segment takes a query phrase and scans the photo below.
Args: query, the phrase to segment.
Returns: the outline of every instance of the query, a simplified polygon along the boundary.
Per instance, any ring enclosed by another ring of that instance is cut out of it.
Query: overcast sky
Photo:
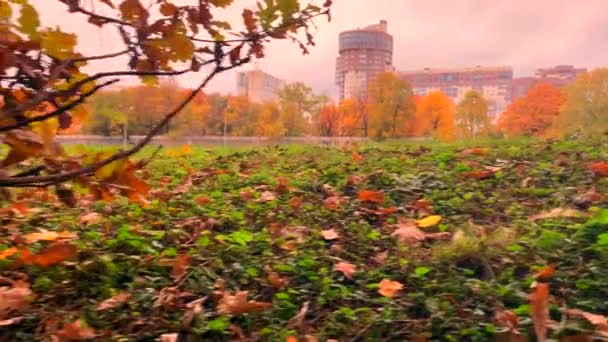
[[[513,66],[516,76],[530,75],[535,68],[563,64],[590,67],[608,66],[608,0],[454,0],[334,0],[332,23],[327,23],[325,19],[319,21],[319,28],[316,38],[317,46],[312,48],[311,54],[302,56],[298,48],[287,42],[272,43],[265,58],[259,65],[266,71],[288,81],[303,81],[319,92],[335,95],[334,70],[338,46],[338,32],[377,22],[381,19],[388,20],[389,32],[394,36],[395,46],[393,62],[398,70],[423,68],[507,65]],[[55,0],[33,0],[42,10],[43,25],[61,25],[65,31],[80,33],[80,50],[88,54],[116,51],[121,47],[110,30],[101,30],[71,16],[65,16],[65,6]],[[236,80],[234,72],[217,76],[207,91],[234,92]],[[240,8],[224,13],[225,20],[240,20]],[[201,75],[196,75],[179,80],[185,86],[195,86]],[[254,0],[236,0],[237,5],[247,5]]]

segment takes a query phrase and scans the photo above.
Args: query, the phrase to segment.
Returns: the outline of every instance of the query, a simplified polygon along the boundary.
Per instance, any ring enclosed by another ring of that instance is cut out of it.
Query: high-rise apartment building
[[[274,100],[277,98],[277,93],[286,83],[286,82],[256,68],[257,69],[237,73],[237,94],[241,96],[247,96],[250,101],[257,102],[262,102]]]
[[[576,79],[577,76],[587,71],[587,68],[576,68],[571,65],[558,65],[558,66],[547,68],[540,68],[535,71],[535,77],[527,77],[515,78],[513,81],[513,99],[517,99],[523,97],[528,91],[532,87],[539,83],[547,83],[559,88],[567,85]]]
[[[339,36],[339,55],[336,61],[336,83],[339,89],[339,99],[354,97],[366,96],[369,83],[378,74],[383,71],[393,70],[392,58],[393,52],[393,37],[387,32],[387,22],[384,19],[377,24],[358,29],[341,32]]]
[[[503,112],[511,101],[511,97],[513,75],[513,71],[511,67],[478,67],[455,69],[434,69],[426,68],[421,70],[405,71],[400,73],[405,80],[409,81],[416,95],[424,95],[434,91],[440,91],[444,93],[448,96],[457,104],[461,101],[469,90],[477,90],[488,102],[488,114],[493,121]]]

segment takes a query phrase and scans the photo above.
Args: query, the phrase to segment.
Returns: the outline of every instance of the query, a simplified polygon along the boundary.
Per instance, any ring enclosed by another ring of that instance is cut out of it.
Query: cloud
[[[596,67],[605,65],[608,60],[608,47],[605,42],[608,35],[608,23],[605,19],[606,0],[513,0],[509,1],[475,0],[448,1],[442,0],[334,0],[333,20],[329,23],[320,20],[316,39],[317,44],[308,55],[302,56],[297,46],[285,41],[274,42],[270,45],[267,58],[258,63],[264,70],[288,81],[303,81],[319,92],[335,94],[334,78],[335,59],[338,52],[338,35],[340,31],[364,26],[384,19],[389,22],[389,30],[395,40],[394,63],[398,69],[410,69],[426,67],[461,67],[479,65],[513,65],[516,75],[530,75],[535,68],[561,64],[575,64],[579,66]],[[46,25],[59,25],[66,30],[81,33],[80,48],[88,53],[99,53],[120,49],[120,44],[110,30],[100,30],[79,19],[65,20],[67,13],[61,4],[44,0],[32,1],[43,9],[41,18]],[[235,73],[227,73],[217,77],[211,85],[209,91],[231,92],[235,90],[236,78]],[[180,80],[185,86],[194,86],[201,76],[193,75]],[[240,20],[240,8],[223,13],[228,20]],[[254,3],[253,0],[235,1],[241,6]]]

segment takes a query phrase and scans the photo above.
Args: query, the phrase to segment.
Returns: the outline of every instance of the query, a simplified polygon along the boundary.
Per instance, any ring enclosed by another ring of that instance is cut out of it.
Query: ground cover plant
[[[91,194],[76,187],[75,206],[70,208],[45,188],[15,191],[13,200],[2,202],[0,238],[0,341],[60,340],[107,340],[215,341],[236,340],[289,341],[388,341],[411,340],[480,341],[497,339],[504,341],[546,340],[585,341],[607,338],[608,290],[608,214],[605,197],[608,187],[607,141],[582,142],[563,140],[441,144],[387,143],[331,147],[280,146],[251,149],[206,149],[188,146],[164,149],[152,157],[153,149],[141,156],[146,165],[135,174],[152,185],[146,198],[129,199],[107,192],[105,201],[90,200]],[[76,154],[83,147],[71,147]]]

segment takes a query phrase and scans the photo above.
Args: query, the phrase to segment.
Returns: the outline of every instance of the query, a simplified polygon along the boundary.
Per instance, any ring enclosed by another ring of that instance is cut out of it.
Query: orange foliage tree
[[[338,132],[338,127],[340,116],[340,114],[336,105],[330,103],[323,106],[319,111],[317,121],[318,129],[320,136],[336,136]]]
[[[432,92],[421,98],[417,98],[416,113],[415,117],[414,134],[418,136],[433,136],[438,139],[444,141],[450,141],[454,139],[455,133],[454,110],[454,106],[450,98],[442,92]]]
[[[540,83],[528,91],[524,97],[513,102],[499,118],[497,124],[498,129],[508,135],[513,136],[521,135],[532,136],[545,136],[549,131],[560,112],[560,108],[565,100],[560,90],[550,84],[544,83]]]

